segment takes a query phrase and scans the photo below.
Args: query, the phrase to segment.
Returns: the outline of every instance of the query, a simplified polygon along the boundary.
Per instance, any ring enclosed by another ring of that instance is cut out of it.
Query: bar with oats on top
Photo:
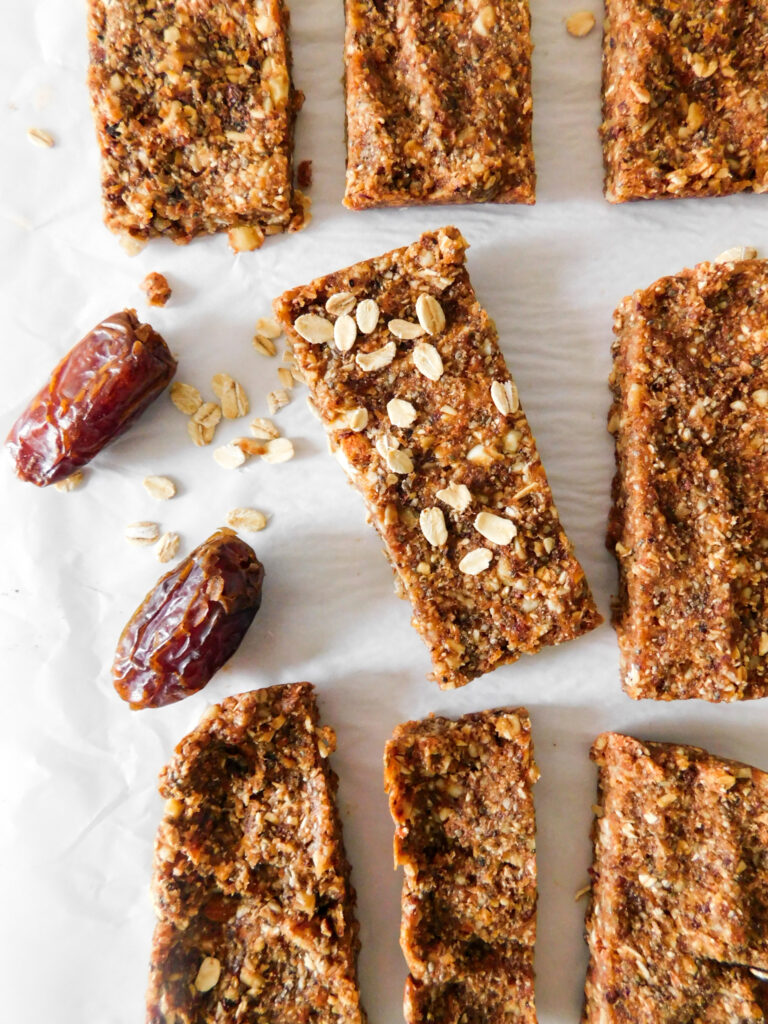
[[[613,203],[636,199],[723,195],[745,191],[764,192],[768,189],[768,113],[765,102],[768,80],[765,55],[768,44],[768,10],[762,4],[706,4],[693,0],[607,0],[603,50],[603,121],[601,129],[605,168],[605,196]]]
[[[295,360],[329,434],[330,446],[365,500],[371,519],[384,540],[399,589],[413,602],[414,623],[431,652],[435,678],[442,687],[453,688],[518,657],[581,635],[601,622],[582,569],[561,526],[535,442],[499,347],[496,329],[476,299],[465,266],[466,241],[454,227],[424,234],[417,242],[289,291],[275,301],[275,310],[287,332]]]
[[[102,187],[106,225],[135,250],[149,237],[166,236],[182,244],[199,234],[227,231],[235,252],[259,248],[266,235],[299,228],[304,222],[304,197],[293,188],[293,126],[303,98],[291,83],[287,12],[281,0],[230,0],[191,0],[187,3],[156,3],[151,0],[88,0],[90,59],[88,81],[102,161]]]
[[[599,768],[598,801],[593,829],[594,857],[591,898],[586,927],[590,956],[586,985],[585,1024],[664,1024],[692,1020],[722,1023],[763,1021],[768,999],[768,774],[741,763],[717,758],[696,747],[639,741],[619,734],[605,732],[594,743],[591,756]]]
[[[765,487],[768,458],[768,261],[738,259],[721,263],[703,263],[627,296],[616,311],[610,430],[615,434],[617,466],[607,544],[619,560],[620,586],[613,617],[619,641],[624,689],[633,698],[729,701],[768,696],[768,560],[768,516]]]
[[[468,1020],[522,1024],[535,1024],[533,966],[536,920],[535,820],[531,789],[539,775],[534,761],[529,718],[524,708],[505,708],[463,716],[457,721],[435,716],[399,725],[385,749],[385,785],[395,826],[395,866],[403,866],[401,944],[410,972],[405,989],[405,1013],[407,1024],[455,1024]]]
[[[317,1024],[365,1024],[357,983],[358,926],[354,914],[355,899],[335,799],[337,777],[326,760],[336,744],[332,729],[320,726],[313,688],[306,682],[242,693],[208,709],[199,726],[183,739],[161,777],[161,793],[166,799],[165,814],[156,838],[153,892],[158,921],[153,939],[146,1024],[212,1024],[224,1021],[269,1020],[300,1024],[310,1019]]]
[[[499,202],[533,204],[535,197],[535,178],[531,131],[532,112],[530,15],[527,0],[448,0],[438,5],[414,1],[399,5],[392,0],[346,0],[346,99],[347,159],[345,205],[353,209],[431,203]]]

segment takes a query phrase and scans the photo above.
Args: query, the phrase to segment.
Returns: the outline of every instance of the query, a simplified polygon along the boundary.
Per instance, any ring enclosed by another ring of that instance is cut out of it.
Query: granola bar
[[[281,0],[190,0],[184,3],[157,3],[153,0],[88,0],[90,53],[88,81],[102,160],[102,187],[107,227],[130,240],[164,235],[182,244],[198,234],[228,230],[235,250],[258,248],[266,235],[301,226],[302,197],[292,189],[293,125],[303,97],[291,85],[288,16]]]
[[[765,510],[765,475],[768,468],[768,263],[757,259],[719,264],[704,263],[628,296],[616,310],[612,407],[608,428],[615,433],[617,468],[608,540],[619,561],[620,591],[613,614],[621,653],[624,688],[632,698],[734,700],[768,696],[768,562],[768,517]]]
[[[354,917],[355,894],[351,886],[335,798],[337,779],[326,759],[336,743],[332,729],[320,727],[312,685],[301,683],[243,693],[209,709],[198,727],[183,740],[159,780],[167,808],[156,839],[153,891],[158,919],[153,943],[147,1007],[147,1024],[208,1024],[241,1021],[279,1021],[289,1024],[365,1024],[355,976],[359,929]]]
[[[605,196],[611,203],[646,198],[725,195],[745,191],[768,191],[768,124],[765,106],[768,78],[765,53],[768,42],[768,9],[752,3],[737,11],[730,5],[712,5],[690,0],[607,0],[603,52],[603,122],[601,130],[606,173]]]
[[[353,209],[426,203],[464,203],[469,202],[534,203],[535,179],[531,131],[532,110],[530,17],[527,0],[472,0],[467,4],[457,2],[396,4],[393,0],[346,0],[346,94],[347,160],[345,205]]]
[[[533,756],[529,717],[524,708],[506,708],[463,716],[457,722],[439,716],[398,726],[385,750],[385,784],[396,829],[394,847],[396,866],[404,866],[401,945],[410,973],[406,984],[405,1009],[407,1024],[435,1021],[452,1024],[469,1019],[494,1024],[535,1024],[533,979],[536,897],[535,824],[531,787],[539,776]]]
[[[765,968],[768,961],[768,775],[743,764],[717,758],[696,747],[658,743],[643,743],[623,735],[607,733],[597,738],[591,755],[599,767],[598,803],[593,831],[594,857],[592,895],[587,917],[587,938],[591,956],[587,979],[585,1021],[606,1024],[631,1021],[652,1024],[695,1020],[716,1022],[763,1021],[768,1001]]]
[[[451,689],[519,656],[582,634],[601,622],[581,568],[562,529],[536,445],[499,347],[496,329],[476,299],[464,263],[467,244],[455,227],[424,234],[416,243],[288,291],[274,303],[293,348],[294,357],[329,433],[331,447],[364,497],[370,517],[385,542],[400,590],[412,600],[415,625],[432,653],[435,680]]]

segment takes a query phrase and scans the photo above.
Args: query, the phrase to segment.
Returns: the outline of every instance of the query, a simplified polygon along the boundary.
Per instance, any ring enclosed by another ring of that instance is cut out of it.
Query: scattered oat
[[[211,402],[204,402],[192,416],[192,421],[206,428],[215,428],[221,420],[222,416],[222,410],[218,404]]]
[[[129,524],[126,528],[125,533],[125,538],[132,543],[144,545],[152,544],[158,540],[159,534],[159,527],[156,522],[146,521],[140,521]]]
[[[359,330],[364,334],[370,334],[375,330],[379,320],[380,313],[378,305],[374,299],[363,299],[357,306],[355,315]]]
[[[277,373],[281,384],[286,388],[293,388],[295,381],[294,376],[289,368],[284,366],[279,368],[278,369]]]
[[[578,38],[584,37],[590,33],[596,24],[596,20],[593,14],[589,11],[585,10],[581,10],[570,15],[565,22],[567,32],[571,35]]]
[[[427,540],[432,546],[441,547],[446,543],[448,535],[444,517],[442,510],[437,507],[430,507],[422,510],[419,519],[420,529]]]
[[[70,492],[80,487],[84,480],[84,475],[81,470],[77,470],[67,477],[56,482],[54,486],[57,491],[64,492]]]
[[[255,328],[256,333],[270,340],[277,340],[283,333],[282,327],[277,320],[270,318],[259,318],[256,323]]]
[[[216,449],[213,454],[214,459],[222,468],[233,469],[238,468],[244,464],[246,460],[246,454],[240,446],[235,443],[229,443]]]
[[[236,253],[258,250],[264,242],[264,232],[256,225],[248,226],[242,225],[230,229],[228,232],[228,238],[231,249]]]
[[[197,422],[191,418],[188,423],[188,433],[193,442],[197,446],[206,446],[212,442],[215,434],[215,427],[211,426],[206,426]]]
[[[274,464],[285,462],[293,458],[295,453],[293,443],[287,438],[278,437],[278,438],[271,440],[267,443],[267,451],[261,456],[264,461]]]
[[[268,394],[267,398],[267,402],[269,410],[272,415],[291,402],[291,398],[289,392],[284,389],[276,389]]]
[[[225,419],[236,419],[248,413],[249,409],[249,403],[246,395],[241,385],[228,374],[216,374],[212,379],[212,389],[221,402],[221,412]]]
[[[180,537],[178,533],[173,531],[168,531],[161,536],[156,549],[157,559],[162,563],[166,563],[176,557],[180,544]]]
[[[357,325],[353,317],[345,313],[340,314],[334,325],[334,338],[337,349],[341,352],[347,352],[353,347],[357,336]]]
[[[416,418],[416,411],[413,405],[409,401],[401,399],[393,398],[387,404],[387,413],[391,423],[395,426],[403,428],[411,427]]]
[[[494,380],[491,386],[490,393],[494,404],[502,415],[507,415],[517,412],[519,405],[518,391],[514,383],[510,380],[503,382]]]
[[[195,988],[200,992],[206,992],[213,988],[217,983],[219,979],[221,971],[221,965],[217,958],[208,956],[202,961],[195,980]]]
[[[364,353],[358,352],[355,358],[358,366],[365,372],[369,372],[381,369],[391,364],[396,353],[396,346],[395,342],[389,342],[382,347],[371,352]]]
[[[460,561],[458,567],[460,571],[468,575],[476,575],[486,570],[489,566],[492,560],[492,553],[488,548],[481,547],[469,551]]]
[[[475,529],[488,540],[501,546],[509,544],[517,534],[517,527],[509,519],[487,512],[481,512],[476,517],[474,523]]]
[[[148,305],[161,307],[165,305],[171,296],[172,291],[168,282],[164,275],[157,272],[151,272],[145,276],[140,285],[140,289],[146,293]]]
[[[263,455],[267,450],[265,441],[254,438],[241,437],[235,439],[232,443],[240,448],[243,453],[248,456]]]
[[[255,350],[261,355],[268,357],[274,357],[277,351],[275,342],[264,334],[256,333],[252,340],[252,344]]]
[[[426,329],[420,324],[402,319],[394,319],[388,322],[388,330],[399,339],[412,340],[423,335]]]
[[[472,495],[466,485],[452,482],[446,488],[436,491],[436,497],[457,511],[462,512],[468,508],[472,500]]]
[[[151,497],[157,500],[168,500],[174,497],[176,493],[176,486],[172,480],[165,476],[146,476],[143,481],[143,485]]]
[[[443,373],[444,369],[442,359],[437,349],[431,343],[423,342],[415,346],[413,352],[413,360],[414,364],[420,373],[432,381],[438,381]]]
[[[171,385],[170,396],[171,400],[176,408],[181,412],[187,415],[193,415],[199,410],[203,403],[202,397],[200,392],[196,387],[180,382],[176,382]]]
[[[587,884],[575,892],[574,897],[574,902],[577,902],[591,891],[591,884]]]
[[[737,246],[728,249],[720,253],[713,261],[716,264],[721,264],[739,262],[748,259],[753,259],[757,257],[757,248],[746,246]]]
[[[52,148],[55,144],[54,139],[48,132],[38,128],[29,128],[27,131],[27,136],[30,142],[40,147],[47,148]]]
[[[293,326],[296,331],[303,339],[312,344],[321,344],[332,341],[334,335],[333,324],[327,319],[316,314],[303,314],[297,318]]]
[[[227,525],[234,529],[249,532],[258,532],[264,529],[267,524],[266,516],[261,512],[253,508],[245,507],[239,507],[231,510],[226,517]]]
[[[416,304],[416,311],[419,322],[423,329],[430,335],[435,335],[441,332],[445,327],[445,315],[441,305],[435,297],[429,294],[421,294],[418,298]]]
[[[277,438],[279,435],[279,430],[270,420],[256,416],[250,423],[250,430],[254,437],[259,439],[270,440]]]
[[[128,256],[135,257],[143,251],[147,244],[147,240],[142,238],[138,238],[126,233],[119,235],[119,243]]]
[[[356,301],[354,294],[347,291],[343,291],[330,296],[326,302],[325,309],[330,315],[337,316],[348,314],[354,309]]]

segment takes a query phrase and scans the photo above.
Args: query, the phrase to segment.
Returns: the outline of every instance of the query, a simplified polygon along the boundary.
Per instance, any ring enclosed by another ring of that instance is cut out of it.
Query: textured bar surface
[[[530,18],[527,0],[446,0],[441,5],[413,0],[346,0],[347,170],[345,204],[354,209],[380,206],[467,202],[534,203],[535,193],[534,159],[531,138],[532,111]]]
[[[607,545],[617,553],[621,587],[613,614],[621,652],[624,688],[632,698],[734,700],[768,696],[768,589],[768,520],[765,485],[768,463],[768,263],[755,259],[733,263],[701,264],[627,297],[615,312],[613,399],[609,428],[615,435],[617,467]]]
[[[286,293],[274,303],[330,438],[331,447],[366,501],[370,518],[384,540],[400,589],[413,602],[414,623],[431,651],[435,678],[443,688],[457,687],[502,664],[589,631],[601,621],[580,566],[563,531],[533,437],[499,347],[496,329],[477,301],[464,265],[466,242],[454,227],[423,235],[417,243],[351,267]],[[327,314],[325,302],[345,303],[367,328],[364,316],[373,303],[380,313],[371,333],[358,332],[351,348],[341,351],[334,342],[314,344],[298,333],[306,322],[330,336],[344,315],[354,332],[350,314]],[[427,296],[437,304],[431,335],[417,321],[417,305]],[[410,341],[394,334],[403,332],[401,317],[408,322]]]
[[[734,0],[710,4],[695,0],[607,0],[603,52],[603,118],[602,133],[606,174],[605,195],[612,202],[648,198],[723,195],[745,191],[768,191],[768,68],[765,57],[768,47],[768,5]]]
[[[531,789],[539,774],[534,761],[529,718],[524,708],[506,708],[464,716],[457,721],[435,717],[398,726],[385,750],[385,784],[395,825],[395,864],[404,867],[401,944],[410,972],[406,985],[405,1007],[408,1024],[436,1021],[447,1024],[463,1021],[535,1024],[533,979],[536,897],[535,820]]]
[[[164,0],[89,0],[90,65],[88,79],[102,162],[102,187],[107,227],[121,235],[141,239],[160,235],[185,243],[198,234],[240,228],[231,238],[238,248],[257,248],[265,235],[288,229],[301,198],[294,195],[292,185],[293,124],[302,98],[291,86],[288,17],[281,0],[186,0],[174,3]],[[300,212],[293,225],[299,227]]]
[[[215,1024],[277,1020],[290,1024],[365,1024],[356,981],[358,926],[354,917],[354,898],[335,800],[337,780],[326,759],[336,745],[332,729],[320,727],[312,685],[301,683],[258,690],[231,697],[209,709],[198,727],[179,744],[171,761],[161,774],[161,795],[166,798],[166,811],[156,839],[153,891],[158,919],[153,943],[146,1017],[148,1024]]]
[[[763,1021],[768,1001],[768,986],[749,967],[764,973],[768,954],[768,776],[755,768],[711,756],[697,747],[644,742],[609,732],[597,738],[591,754],[599,767],[598,807],[593,830],[594,854],[591,903],[587,915],[587,937],[590,953],[584,1020],[589,1024],[661,1024],[686,1021],[731,1022]]]

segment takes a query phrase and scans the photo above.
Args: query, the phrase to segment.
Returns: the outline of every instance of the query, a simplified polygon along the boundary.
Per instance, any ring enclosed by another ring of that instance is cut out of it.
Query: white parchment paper
[[[187,439],[185,420],[165,397],[88,470],[86,486],[70,495],[18,483],[4,455],[0,467],[0,628],[2,707],[0,714],[0,1017],[11,1024],[133,1024],[141,1018],[153,919],[148,896],[152,839],[161,811],[155,778],[176,744],[212,702],[249,688],[306,679],[318,686],[323,719],[337,729],[341,805],[362,924],[361,985],[372,1024],[398,1024],[405,970],[398,946],[400,878],[392,871],[392,830],[381,781],[381,750],[395,723],[434,711],[451,715],[508,703],[529,706],[542,778],[536,789],[540,889],[537,1000],[541,1024],[576,1024],[587,957],[582,939],[584,905],[572,898],[586,880],[595,778],[587,751],[597,732],[608,727],[645,737],[697,743],[766,768],[768,705],[634,704],[620,692],[616,643],[610,626],[446,694],[425,679],[429,657],[409,622],[409,606],[393,597],[391,574],[356,493],[347,485],[297,387],[293,403],[275,418],[296,445],[296,460],[276,467],[256,461],[241,472],[225,471]],[[539,184],[535,208],[431,208],[362,213],[343,211],[342,9],[338,0],[298,0],[292,5],[295,78],[308,97],[297,128],[297,158],[314,160],[313,222],[306,232],[270,240],[259,253],[232,255],[223,236],[182,247],[157,241],[131,260],[101,224],[97,154],[85,87],[85,16],[81,0],[4,0],[0,52],[0,309],[0,430],[3,434],[62,354],[103,316],[130,305],[165,335],[181,362],[177,379],[208,389],[212,373],[227,371],[244,382],[255,414],[266,415],[266,393],[277,385],[277,361],[260,358],[249,345],[254,323],[283,289],[417,238],[420,231],[453,221],[470,240],[469,268],[479,296],[495,319],[563,517],[605,616],[616,573],[603,544],[613,451],[605,429],[612,310],[625,293],[734,245],[755,244],[768,256],[767,199],[757,196],[611,207],[601,198],[598,31],[579,41],[566,35],[562,20],[577,7],[566,0],[533,0],[535,144]],[[202,693],[167,709],[132,714],[111,689],[109,668],[119,630],[163,570],[151,552],[123,541],[126,523],[147,518],[181,533],[184,553],[204,539],[237,505],[255,505],[271,518],[253,543],[267,571],[263,607],[238,654]],[[163,310],[149,310],[137,285],[150,269],[167,274],[174,296]],[[153,503],[140,483],[147,473],[172,475],[180,492],[170,503]],[[47,129],[57,140],[53,150],[35,148],[25,138],[28,127]],[[217,444],[243,433],[243,422],[220,426]]]

